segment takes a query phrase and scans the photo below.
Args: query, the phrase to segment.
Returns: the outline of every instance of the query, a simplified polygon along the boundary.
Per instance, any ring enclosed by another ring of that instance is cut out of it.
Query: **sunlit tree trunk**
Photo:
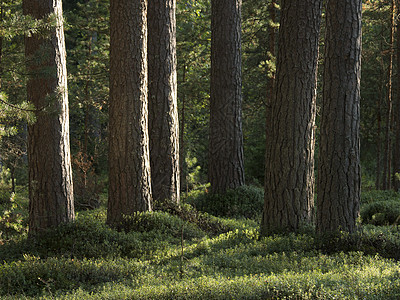
[[[179,203],[180,195],[179,143],[179,131],[177,97],[176,42],[176,20],[175,16],[176,6],[175,0],[154,0],[149,1],[148,12],[148,30],[149,34],[148,43],[149,81],[149,121],[150,155],[153,199],[160,201],[168,199]]]
[[[148,124],[147,79],[147,0],[111,0],[110,11],[111,32],[110,41],[110,79],[109,132],[109,194],[107,218],[107,223],[118,228],[126,215],[130,215],[137,211],[146,211],[151,210],[151,185],[149,151]]]
[[[394,45],[395,23],[395,0],[391,0],[391,30],[389,46],[390,54],[388,70],[387,96],[386,124],[385,133],[385,137],[383,161],[384,162],[383,166],[382,187],[385,190],[391,188],[391,169],[392,147],[391,131],[392,125],[392,110],[393,106],[392,99],[392,81],[393,65],[394,51],[393,53]]]
[[[360,187],[361,180],[360,175],[360,145],[359,134],[360,112],[361,43],[361,11],[362,5],[361,0],[328,0],[326,11],[326,31],[324,65],[324,72],[323,76],[324,82],[321,119],[318,172],[317,195],[317,229],[318,233],[335,232],[342,230],[352,232],[356,231],[356,220],[359,215]]]
[[[34,104],[37,110],[35,123],[28,128],[29,184],[29,230],[30,234],[74,220],[73,186],[70,153],[67,83],[66,57],[61,0],[23,0],[23,13],[38,19],[42,19],[53,13],[56,17],[56,25],[49,38],[33,35],[25,39],[25,53],[27,58],[30,75],[27,85],[28,100]]]

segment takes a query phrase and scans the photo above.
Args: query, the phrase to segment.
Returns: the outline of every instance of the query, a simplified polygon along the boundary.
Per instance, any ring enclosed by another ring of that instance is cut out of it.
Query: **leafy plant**
[[[15,193],[10,193],[8,189],[6,192],[2,191],[0,196],[3,198],[6,195],[8,195],[7,202],[0,206],[0,244],[4,244],[3,240],[6,240],[14,236],[23,234],[27,232],[27,224],[26,220],[20,210],[20,207],[15,200]]]
[[[263,208],[264,198],[263,189],[252,186],[242,186],[233,190],[229,190],[224,194],[210,194],[206,188],[202,192],[198,192],[193,195],[189,195],[187,201],[199,210],[204,211],[213,215],[227,217],[244,218],[259,219]]]
[[[392,200],[385,201],[381,201],[373,202],[363,205],[360,212],[361,216],[362,222],[366,224],[383,225],[388,225],[399,224],[400,220],[400,201]]]

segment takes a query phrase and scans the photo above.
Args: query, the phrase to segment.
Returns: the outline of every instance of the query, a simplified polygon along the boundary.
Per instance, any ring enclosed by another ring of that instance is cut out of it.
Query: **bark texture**
[[[396,29],[396,33],[397,37],[396,42],[397,66],[396,65],[397,73],[396,77],[397,85],[397,90],[396,97],[394,100],[394,115],[395,129],[394,127],[395,135],[395,140],[393,158],[393,188],[396,192],[400,190],[400,22],[397,20]],[[396,0],[397,16],[400,12],[400,0]]]
[[[356,220],[359,214],[360,188],[360,149],[359,136],[360,102],[361,44],[361,0],[331,0],[327,2],[326,17],[326,33],[324,67],[324,82],[321,121],[321,130],[319,154],[317,202],[317,229],[318,233],[334,232],[341,230],[352,232],[356,231]]]
[[[272,106],[274,99],[275,76],[275,72],[272,68],[268,71],[267,86],[266,109],[266,140],[269,140],[270,138],[269,134],[271,129],[271,124],[270,124],[272,117]],[[268,51],[270,53],[269,58],[271,60],[275,60],[276,54],[276,29],[275,25],[276,19],[276,0],[271,0],[268,6],[268,10],[270,21],[268,28],[268,36],[269,40]],[[265,151],[265,162],[269,160],[269,151]],[[265,173],[265,167],[264,170]]]
[[[384,145],[383,162],[384,162],[383,166],[382,189],[385,190],[391,189],[392,180],[391,179],[392,175],[391,171],[392,167],[392,142],[393,112],[392,89],[393,76],[394,48],[395,24],[396,20],[395,9],[395,0],[391,0],[391,6],[390,27],[391,31],[389,45],[389,51],[390,55],[388,68],[387,72],[388,74],[386,102],[387,103],[386,116],[385,141]]]
[[[211,39],[211,82],[210,105],[210,127],[209,150],[209,178],[212,193],[223,193],[228,189],[233,189],[244,184],[245,180],[244,171],[242,121],[241,110],[242,99],[241,84],[241,0],[212,0]]]
[[[271,106],[270,133],[269,131],[266,148],[267,156],[265,178],[265,198],[261,229],[263,235],[275,232],[288,231],[295,231],[304,223],[308,223],[313,220],[314,174],[314,134],[316,103],[316,77],[318,54],[318,44],[321,16],[322,1],[308,0],[282,0],[281,5],[281,18],[278,47],[276,79],[274,95],[274,100]]]
[[[108,224],[118,228],[125,215],[130,215],[137,211],[144,211],[151,210],[151,185],[149,151],[148,122],[147,79],[147,0],[111,0],[110,7],[111,36],[110,43],[110,80],[109,133],[109,194],[107,218]]]
[[[23,0],[23,13],[38,19],[44,18],[49,14],[54,13],[57,17],[57,25],[48,40],[35,35],[25,38],[25,53],[27,58],[30,75],[27,85],[28,100],[34,104],[37,110],[36,115],[36,123],[30,126],[28,130],[29,187],[29,233],[32,234],[45,229],[57,226],[61,223],[72,221],[74,217],[73,188],[70,152],[67,83],[66,56],[61,0]]]
[[[180,195],[179,143],[179,131],[177,97],[176,42],[176,20],[175,16],[176,6],[175,0],[154,0],[149,2],[148,9],[148,60],[149,94],[149,121],[150,155],[153,199],[161,202],[167,198],[179,203]]]

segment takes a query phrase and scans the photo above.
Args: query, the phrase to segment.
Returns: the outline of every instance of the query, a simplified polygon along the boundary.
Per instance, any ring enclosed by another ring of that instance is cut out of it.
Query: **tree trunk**
[[[400,128],[400,22],[398,21],[396,27],[397,33],[397,41],[396,45],[397,59],[397,94],[395,100],[395,107],[394,105],[395,110],[394,114],[395,122],[395,143],[394,147],[393,168],[393,187],[395,191],[399,191],[400,187]],[[397,14],[400,14],[400,1],[397,0]]]
[[[146,17],[147,7],[147,0],[111,0],[110,9],[111,36],[110,43],[110,86],[109,127],[109,194],[107,218],[107,223],[114,227],[119,228],[124,219],[124,215],[130,215],[137,211],[144,211],[151,210],[151,184],[149,155],[147,81],[147,21]]]
[[[180,185],[181,189],[186,191],[186,196],[188,193],[188,180],[187,175],[188,173],[186,161],[186,147],[184,137],[185,139],[185,132],[186,120],[185,116],[186,108],[186,96],[183,92],[181,99],[181,104],[180,127],[179,131],[180,133],[179,145],[180,147],[179,151],[180,156]],[[183,66],[183,71],[182,82],[183,84],[186,82],[186,78],[187,66],[185,62]]]
[[[267,144],[267,150],[269,159],[266,163],[265,182],[265,198],[261,230],[263,235],[275,232],[298,230],[303,223],[311,223],[313,219],[314,193],[314,135],[316,104],[316,83],[319,36],[322,6],[322,1],[306,0],[282,0],[281,5],[281,18],[278,47],[277,68],[274,98],[271,108],[271,127]]]
[[[2,84],[3,66],[2,60],[3,56],[3,36],[0,36],[0,89],[2,89]],[[0,21],[3,22],[4,10],[4,4],[2,0],[0,3]]]
[[[382,189],[386,190],[391,188],[391,148],[392,140],[391,142],[392,112],[392,87],[393,53],[394,44],[395,24],[395,0],[391,0],[391,24],[390,45],[389,43],[390,51],[390,56],[388,70],[387,96],[386,124],[385,133],[384,155],[383,160],[384,160],[382,182]]]
[[[352,232],[356,231],[356,220],[359,215],[360,189],[360,142],[359,138],[360,104],[361,49],[361,11],[362,5],[361,0],[331,0],[327,2],[326,17],[326,32],[324,66],[324,83],[322,104],[317,193],[317,232],[321,234],[329,232],[345,231]]]
[[[275,60],[276,54],[276,29],[275,25],[276,19],[276,0],[271,0],[269,4],[268,9],[270,21],[268,28],[269,45],[268,49],[269,55],[269,60]],[[266,140],[270,139],[269,133],[270,135],[271,126],[270,122],[272,117],[271,113],[273,101],[274,97],[273,97],[275,82],[275,71],[272,69],[268,71],[267,88],[266,115]],[[265,162],[269,161],[269,151],[265,151]]]
[[[381,189],[381,179],[380,181],[381,175],[381,125],[381,97],[378,98],[377,109],[377,122],[376,143],[377,148],[376,159],[377,163],[376,170],[376,176],[375,187],[377,190]]]
[[[241,0],[212,0],[211,36],[211,82],[210,105],[210,123],[209,156],[208,170],[212,193],[223,193],[228,189],[233,189],[245,184],[244,174],[243,141],[241,106],[242,101],[241,82]]]
[[[28,128],[29,189],[29,233],[33,234],[41,230],[56,226],[62,223],[72,221],[74,217],[73,188],[69,141],[69,120],[67,86],[66,54],[64,36],[62,10],[62,0],[23,0],[23,13],[38,19],[44,18],[53,12],[57,17],[57,25],[49,39],[34,35],[25,39],[25,53],[27,58],[30,77],[27,83],[27,90],[28,100],[36,106],[36,123]]]
[[[377,190],[382,189],[383,184],[381,178],[383,174],[382,171],[382,104],[385,97],[386,79],[386,75],[384,75],[386,70],[384,60],[381,54],[380,61],[381,71],[380,76],[379,97],[377,101],[377,130],[376,134],[377,156],[376,155],[377,162],[376,173],[376,177],[375,186]],[[380,53],[384,53],[384,48],[383,44],[384,38],[384,24],[380,24],[381,28],[380,35]]]
[[[179,130],[177,100],[176,39],[176,20],[175,16],[176,6],[175,0],[155,0],[149,1],[148,12],[148,30],[149,34],[148,45],[149,81],[149,125],[150,147],[150,155],[152,182],[152,190],[154,200],[162,201],[169,199],[179,203],[180,195],[179,145]]]

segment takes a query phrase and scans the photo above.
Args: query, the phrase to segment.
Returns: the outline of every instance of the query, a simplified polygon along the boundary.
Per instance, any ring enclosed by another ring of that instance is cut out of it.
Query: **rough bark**
[[[149,1],[148,10],[148,65],[149,87],[149,120],[150,154],[153,200],[161,201],[168,199],[179,203],[180,195],[179,143],[179,130],[177,100],[176,41],[176,20],[175,16],[176,6],[175,0],[155,0]]]
[[[360,145],[359,137],[360,103],[361,48],[361,0],[331,0],[327,2],[326,17],[326,32],[324,66],[324,80],[321,121],[317,194],[317,230],[320,234],[330,232],[336,232],[340,230],[351,232],[356,231],[356,220],[359,215],[360,187]]]
[[[393,107],[392,98],[392,77],[393,69],[394,51],[393,53],[394,46],[395,24],[395,0],[391,0],[391,15],[390,19],[391,25],[391,30],[389,46],[390,47],[389,51],[390,55],[388,68],[387,97],[386,122],[385,135],[384,154],[383,159],[384,163],[383,165],[382,188],[386,190],[391,188],[391,173],[392,143],[392,135],[391,137]]]
[[[187,173],[188,173],[186,161],[186,150],[185,137],[184,132],[185,134],[186,118],[186,96],[183,92],[181,99],[181,108],[180,121],[180,125],[179,134],[180,132],[179,145],[180,149],[179,150],[180,164],[179,162],[180,168],[180,186],[183,192],[185,190],[187,195],[188,191],[188,186]],[[187,68],[186,63],[183,66],[182,84],[186,83],[186,76]]]
[[[271,108],[271,127],[267,144],[267,156],[265,178],[265,198],[261,229],[263,235],[275,232],[298,230],[302,224],[309,223],[313,221],[314,191],[314,133],[316,106],[316,82],[319,32],[320,28],[322,1],[306,0],[282,0],[281,5],[281,19],[278,45],[277,66],[274,99]]]
[[[396,95],[394,108],[395,110],[394,114],[395,122],[395,142],[394,146],[393,169],[393,187],[395,191],[399,191],[400,187],[400,127],[400,22],[397,20],[396,29],[397,40],[396,42],[397,64],[396,69],[397,67],[397,73],[396,77],[397,81],[397,95]],[[397,14],[400,14],[400,0],[396,0]]]
[[[270,19],[270,23],[268,27],[268,34],[269,40],[268,51],[270,54],[269,59],[273,60],[276,56],[276,29],[275,25],[276,19],[276,0],[271,0],[268,6],[269,17]],[[275,75],[275,71],[269,69],[267,82],[266,113],[266,140],[269,140],[269,133],[271,129],[271,121],[272,105],[274,97]],[[267,150],[265,153],[265,162],[269,161],[269,153]]]
[[[74,217],[73,191],[69,135],[69,120],[67,86],[66,54],[64,36],[62,10],[62,0],[23,0],[23,14],[28,14],[38,19],[44,18],[49,14],[54,13],[57,17],[57,26],[52,30],[50,38],[44,38],[34,35],[25,39],[25,53],[27,58],[30,77],[27,83],[27,90],[28,100],[34,104],[37,110],[36,115],[36,123],[28,128],[29,189],[29,233],[33,234],[39,231],[56,226],[62,223],[72,221]]]
[[[228,189],[233,189],[245,184],[244,173],[243,144],[241,105],[242,101],[241,82],[241,0],[212,0],[211,37],[211,81],[210,104],[210,123],[209,156],[208,170],[212,193],[223,193]]]
[[[151,210],[151,185],[149,151],[148,124],[147,77],[147,0],[111,0],[110,9],[111,34],[110,39],[110,90],[109,121],[109,194],[107,218],[107,223],[118,228],[126,215],[132,214],[138,211],[144,211]]]

